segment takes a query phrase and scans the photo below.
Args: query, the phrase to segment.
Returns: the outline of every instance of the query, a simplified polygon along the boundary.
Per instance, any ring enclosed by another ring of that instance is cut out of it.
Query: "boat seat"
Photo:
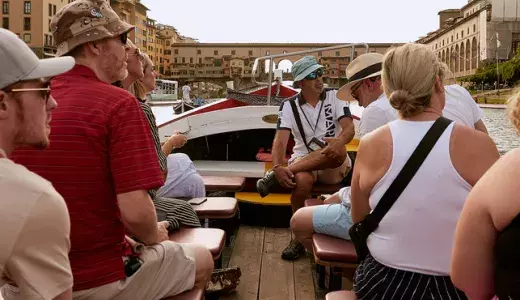
[[[205,176],[235,177],[234,176],[249,178],[261,178],[264,176],[266,169],[266,162],[246,161],[225,161],[203,160],[196,160],[192,162],[200,175]]]
[[[245,184],[246,180],[244,177],[234,176],[210,176],[204,175],[206,176],[202,176],[206,191],[214,192],[217,191],[230,192],[234,192],[241,191]]]
[[[321,205],[324,204],[323,201],[317,198],[311,198],[306,200],[304,205],[305,207]]]
[[[313,234],[313,247],[316,263],[326,266],[339,267],[347,267],[357,265],[358,261],[357,255],[353,242],[342,239],[322,234]]]
[[[268,162],[272,162],[272,153],[270,152],[265,152],[264,148],[260,148],[257,154],[256,155],[256,159],[257,161]],[[287,164],[288,160],[289,160],[291,155],[287,153],[284,159],[284,163]]]
[[[199,300],[203,299],[204,292],[202,289],[198,287],[194,287],[194,288],[190,290],[178,295],[165,298],[162,300]]]
[[[191,205],[197,214],[200,219],[229,219],[234,217],[238,209],[238,202],[235,198],[227,197],[207,197],[207,201],[199,205]]]
[[[325,300],[355,300],[357,299],[354,292],[352,291],[347,291],[344,290],[340,291],[336,291],[327,293],[325,297]]]
[[[212,255],[214,260],[220,259],[224,247],[225,239],[225,233],[223,230],[215,228],[180,228],[182,229],[173,232],[169,234],[169,240],[179,243],[186,243],[197,244],[202,245],[209,249]]]

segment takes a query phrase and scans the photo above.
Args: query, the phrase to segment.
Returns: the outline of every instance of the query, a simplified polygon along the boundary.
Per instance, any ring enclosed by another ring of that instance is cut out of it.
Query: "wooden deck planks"
[[[237,288],[236,292],[230,295],[221,296],[220,299],[225,300],[257,300],[260,280],[260,275],[262,255],[264,240],[264,228],[256,227],[240,226],[235,243],[229,264],[230,267],[235,266],[240,266],[242,273],[240,283]]]
[[[294,262],[294,276],[295,282],[294,286],[295,292],[295,300],[315,300],[315,291],[311,263],[311,255],[307,253],[307,255]],[[294,238],[294,235],[291,236]]]
[[[293,263],[282,260],[280,256],[282,252],[288,245],[291,238],[291,234],[289,228],[265,228],[264,248],[262,260],[262,265],[260,283],[259,300],[295,300],[294,289],[294,276]]]

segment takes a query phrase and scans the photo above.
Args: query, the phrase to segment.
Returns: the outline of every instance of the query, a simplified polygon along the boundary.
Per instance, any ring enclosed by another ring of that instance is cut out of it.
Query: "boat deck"
[[[311,255],[307,255],[294,262],[285,261],[280,258],[281,253],[289,243],[291,238],[291,232],[289,228],[272,228],[247,226],[241,225],[236,234],[232,238],[231,246],[226,248],[223,254],[223,266],[240,266],[242,273],[240,283],[236,291],[230,295],[220,296],[221,300],[257,300],[261,299],[280,300],[323,300],[327,291],[319,289],[316,285],[317,281],[315,269]],[[351,289],[351,282],[347,279],[343,277],[343,289]]]

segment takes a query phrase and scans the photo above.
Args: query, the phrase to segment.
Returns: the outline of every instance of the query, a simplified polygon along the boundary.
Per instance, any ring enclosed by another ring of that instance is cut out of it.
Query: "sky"
[[[174,26],[183,35],[199,39],[200,42],[259,43],[293,43],[297,42],[308,43],[337,43],[366,42],[370,43],[411,42],[426,34],[439,28],[439,11],[450,8],[462,8],[469,0],[333,0],[262,0],[258,1],[240,0],[140,0],[149,9],[148,16],[162,23]]]

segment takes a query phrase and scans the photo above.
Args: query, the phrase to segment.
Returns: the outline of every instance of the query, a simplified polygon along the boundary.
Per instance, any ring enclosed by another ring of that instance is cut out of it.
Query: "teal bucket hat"
[[[294,63],[291,69],[291,72],[293,76],[293,86],[296,87],[297,82],[302,80],[310,74],[316,70],[323,68],[325,68],[319,64],[314,56],[305,56]]]

